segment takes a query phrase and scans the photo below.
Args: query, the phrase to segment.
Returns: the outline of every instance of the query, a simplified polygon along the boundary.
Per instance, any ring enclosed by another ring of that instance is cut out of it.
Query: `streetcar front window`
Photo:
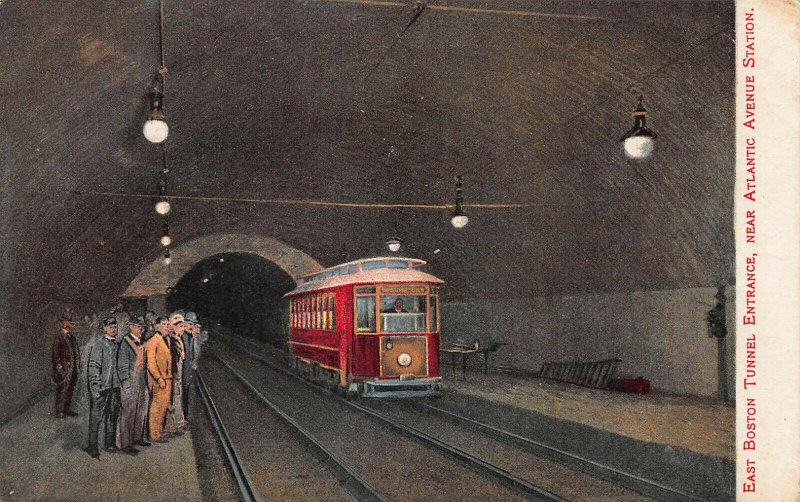
[[[362,297],[357,297],[357,331],[360,332],[374,333],[376,330],[376,309],[375,296],[366,296]]]
[[[426,296],[419,296],[387,295],[381,297],[381,331],[390,333],[393,332],[426,332]]]

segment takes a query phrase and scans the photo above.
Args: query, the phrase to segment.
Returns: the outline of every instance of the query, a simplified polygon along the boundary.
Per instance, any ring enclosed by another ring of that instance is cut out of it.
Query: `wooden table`
[[[462,374],[462,378],[466,379],[466,363],[469,357],[473,354],[480,353],[483,355],[484,363],[484,374],[488,373],[487,359],[488,361],[488,349],[479,349],[459,347],[453,347],[455,348],[444,349],[443,352],[451,354],[451,367],[454,373],[455,371],[457,354],[461,356]]]

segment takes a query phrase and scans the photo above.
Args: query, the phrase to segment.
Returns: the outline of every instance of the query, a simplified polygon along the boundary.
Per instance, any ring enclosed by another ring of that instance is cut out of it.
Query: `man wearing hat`
[[[175,434],[182,434],[186,426],[183,404],[183,366],[187,355],[184,343],[184,335],[187,325],[185,320],[183,311],[175,311],[169,318],[172,329],[171,352],[172,360],[173,382],[171,406],[167,415],[166,420],[165,430],[170,433]]]
[[[134,455],[138,452],[133,445],[149,446],[144,437],[149,400],[146,376],[146,352],[144,342],[142,338],[146,322],[141,316],[131,316],[127,323],[130,331],[120,344],[117,362],[117,370],[121,387],[120,446],[123,452]]]
[[[183,343],[186,354],[183,364],[182,374],[183,380],[183,384],[182,401],[184,418],[188,421],[188,414],[190,389],[194,376],[194,372],[197,368],[199,356],[199,347],[201,343],[199,335],[201,328],[197,315],[193,312],[187,310],[185,317],[186,328],[183,337]]]
[[[162,438],[167,410],[170,404],[172,393],[172,360],[170,346],[171,325],[168,318],[162,316],[156,319],[157,330],[146,345],[146,360],[148,379],[148,386],[151,391],[151,398],[149,410],[149,422],[150,440],[160,442],[166,441]]]
[[[85,451],[95,458],[99,458],[98,440],[100,421],[104,422],[105,435],[104,444],[106,450],[111,452],[116,451],[116,432],[120,406],[120,391],[116,365],[117,359],[118,345],[116,341],[117,327],[116,317],[107,317],[102,322],[104,336],[94,344],[90,353],[88,365],[88,383],[91,396],[89,432],[89,444]]]
[[[157,330],[156,321],[158,317],[154,311],[148,310],[145,314],[144,318],[145,322],[145,329],[143,339],[145,342],[150,340]]]
[[[71,333],[72,319],[68,311],[60,318],[60,330],[54,337],[52,347],[52,361],[53,369],[52,378],[56,386],[56,395],[54,415],[57,419],[67,416],[78,416],[71,408],[74,387],[78,377],[78,368],[80,364],[80,353],[75,336]]]

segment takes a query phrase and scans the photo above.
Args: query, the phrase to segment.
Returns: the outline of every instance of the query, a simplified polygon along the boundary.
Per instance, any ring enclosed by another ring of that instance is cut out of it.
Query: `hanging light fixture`
[[[164,265],[168,266],[169,265],[170,265],[172,260],[171,257],[169,248],[167,247],[165,250],[162,260]]]
[[[165,64],[163,35],[164,27],[164,9],[163,0],[159,0],[159,30],[158,34],[160,65],[158,72],[154,80],[153,85],[149,93],[150,109],[148,117],[143,126],[143,134],[147,140],[153,143],[161,143],[165,141],[169,133],[169,128],[163,110],[163,102],[165,87],[165,77],[167,73],[167,68]]]
[[[171,242],[171,238],[169,234],[169,230],[168,223],[164,221],[163,228],[163,234],[160,240],[161,245],[165,247],[166,247],[170,246]]]
[[[163,100],[164,94],[158,87],[154,87],[150,92],[149,96],[150,100],[150,110],[148,117],[143,126],[143,133],[146,139],[152,143],[161,143],[166,140],[169,132],[169,128],[163,112]]]
[[[400,250],[402,241],[396,237],[392,237],[386,241],[386,244],[391,252],[397,252]]]
[[[463,209],[462,184],[462,177],[459,175],[455,177],[456,187],[456,201],[454,210],[452,214],[451,223],[455,228],[462,228],[467,225],[469,220]]]
[[[646,121],[647,111],[643,105],[643,96],[640,95],[637,108],[633,111],[634,125],[621,139],[626,156],[630,158],[640,160],[649,157],[653,152],[657,136],[653,131],[646,127]]]

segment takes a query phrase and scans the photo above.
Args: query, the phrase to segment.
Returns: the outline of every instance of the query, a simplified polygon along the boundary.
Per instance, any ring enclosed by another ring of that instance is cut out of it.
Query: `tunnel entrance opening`
[[[295,282],[290,275],[274,263],[254,254],[246,253],[224,253],[211,256],[198,262],[184,274],[172,289],[167,299],[167,305],[171,311],[179,308],[196,312],[204,324],[211,326],[218,324],[239,334],[257,339],[283,348],[288,338],[286,316],[286,302],[282,296],[294,288]]]

